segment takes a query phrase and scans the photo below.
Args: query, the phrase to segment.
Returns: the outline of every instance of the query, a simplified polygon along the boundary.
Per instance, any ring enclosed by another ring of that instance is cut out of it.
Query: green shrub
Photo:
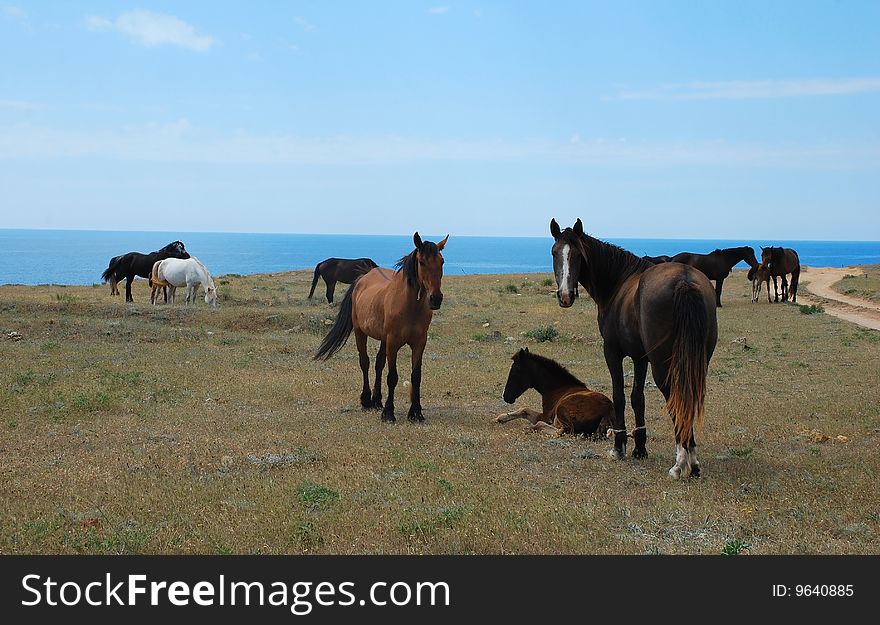
[[[547,326],[540,326],[526,332],[526,336],[535,340],[538,342],[543,342],[555,340],[559,335],[559,331],[554,327],[549,325]]]
[[[799,309],[801,313],[809,315],[819,313],[824,313],[824,309],[821,305],[811,304],[809,305],[799,305]]]

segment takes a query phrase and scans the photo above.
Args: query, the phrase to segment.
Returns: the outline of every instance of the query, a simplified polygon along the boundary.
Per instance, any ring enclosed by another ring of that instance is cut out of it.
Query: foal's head
[[[529,355],[529,348],[523,348],[512,357],[513,362],[510,370],[503,394],[503,398],[506,403],[511,404],[515,402],[523,393],[531,387],[531,383],[527,368],[527,363]]]
[[[448,236],[438,243],[422,240],[417,231],[412,238],[416,248],[407,258],[403,259],[403,267],[409,281],[414,278],[419,292],[419,298],[423,294],[427,295],[429,307],[433,310],[440,309],[443,299],[441,287],[444,260],[441,253],[448,240]]]
[[[582,258],[578,240],[584,235],[582,221],[578,218],[573,227],[561,231],[557,222],[552,218],[550,225],[550,230],[554,240],[552,251],[554,271],[558,287],[557,296],[560,306],[566,308],[572,306],[578,295],[578,280],[580,273]]]

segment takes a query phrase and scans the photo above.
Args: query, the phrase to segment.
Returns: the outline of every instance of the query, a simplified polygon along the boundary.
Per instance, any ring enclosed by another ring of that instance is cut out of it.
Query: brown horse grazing
[[[768,298],[768,303],[772,302],[770,295],[769,285],[770,275],[769,269],[762,263],[756,267],[749,270],[747,277],[752,283],[752,302],[754,303],[758,301],[760,294],[762,284],[766,283],[767,294]]]
[[[360,276],[379,266],[370,258],[351,259],[329,258],[316,265],[313,280],[308,298],[312,299],[319,278],[323,278],[326,285],[326,298],[329,303],[333,303],[336,282],[351,284]]]
[[[787,248],[770,246],[771,247],[761,247],[762,262],[769,270],[774,283],[775,302],[779,302],[779,292],[777,278],[781,276],[782,280],[782,302],[791,301],[795,304],[799,280],[800,268],[799,258],[797,252],[791,248]],[[792,279],[790,285],[786,277],[790,272]]]
[[[676,462],[669,472],[673,478],[701,473],[695,449],[694,426],[702,422],[708,365],[717,341],[715,294],[706,275],[690,266],[674,262],[653,265],[621,248],[586,235],[580,219],[572,227],[561,231],[554,218],[549,226],[554,239],[552,250],[558,302],[564,309],[572,306],[578,294],[577,285],[582,284],[597,305],[599,329],[604,341],[604,356],[612,378],[615,439],[611,457],[620,458],[626,454],[627,434],[624,415],[625,408],[623,359],[630,356],[634,365],[631,399],[636,421],[633,457],[647,457],[646,445],[644,386],[649,362],[654,381],[666,399],[666,407],[673,421],[676,445]]]
[[[716,302],[717,307],[722,307],[721,300],[722,286],[725,278],[729,275],[732,268],[740,261],[745,261],[752,268],[757,266],[758,262],[751,247],[747,246],[732,248],[718,249],[708,254],[700,254],[685,252],[680,253],[672,257],[672,262],[677,262],[692,266],[704,273],[711,280],[715,280]]]
[[[388,364],[388,395],[382,415],[382,421],[395,421],[394,408],[394,393],[398,381],[397,354],[403,345],[409,345],[412,352],[411,401],[408,417],[411,421],[423,421],[420,393],[423,353],[426,345],[428,328],[435,310],[440,308],[443,298],[441,290],[443,259],[441,252],[448,241],[448,236],[438,243],[423,241],[417,231],[413,238],[415,249],[397,263],[398,271],[377,267],[355,280],[344,297],[335,323],[321,344],[314,358],[326,360],[343,346],[353,330],[355,334],[363,378],[361,405],[366,409],[382,409],[381,376],[386,360]],[[381,341],[375,364],[376,378],[371,395],[369,381],[369,357],[367,351],[367,336]]]
[[[550,359],[529,352],[527,347],[515,354],[503,395],[504,401],[512,405],[530,387],[536,390],[542,395],[542,412],[525,408],[496,417],[496,422],[504,423],[517,418],[527,418],[537,431],[549,431],[557,435],[566,434],[594,435],[598,431],[602,433],[613,424],[614,406],[611,400],[601,393],[591,390],[561,365]]]

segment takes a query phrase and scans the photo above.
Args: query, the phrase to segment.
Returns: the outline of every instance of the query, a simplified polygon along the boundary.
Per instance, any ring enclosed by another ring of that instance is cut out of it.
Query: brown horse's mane
[[[554,382],[559,382],[567,385],[587,387],[586,385],[563,366],[551,359],[543,356],[526,351],[521,351],[517,356],[517,360],[524,361],[539,365],[544,371],[554,378]]]
[[[416,290],[420,289],[418,274],[418,268],[417,255],[420,251],[424,257],[429,258],[437,255],[439,251],[436,244],[430,241],[424,241],[420,249],[415,249],[407,255],[399,259],[395,265],[399,272],[403,272],[409,288]]]
[[[610,297],[616,290],[619,284],[632,275],[640,273],[654,266],[651,262],[639,257],[625,249],[613,244],[602,241],[586,234],[580,236],[570,228],[566,228],[562,233],[562,237],[578,246],[587,263],[587,272],[588,280],[586,285],[592,297]]]

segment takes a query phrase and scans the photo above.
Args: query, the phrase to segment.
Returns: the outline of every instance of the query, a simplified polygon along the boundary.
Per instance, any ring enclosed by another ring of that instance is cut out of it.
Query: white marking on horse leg
[[[676,463],[669,471],[669,475],[674,479],[678,479],[681,477],[687,477],[690,471],[690,466],[688,462],[688,451],[681,445],[676,442]]]

